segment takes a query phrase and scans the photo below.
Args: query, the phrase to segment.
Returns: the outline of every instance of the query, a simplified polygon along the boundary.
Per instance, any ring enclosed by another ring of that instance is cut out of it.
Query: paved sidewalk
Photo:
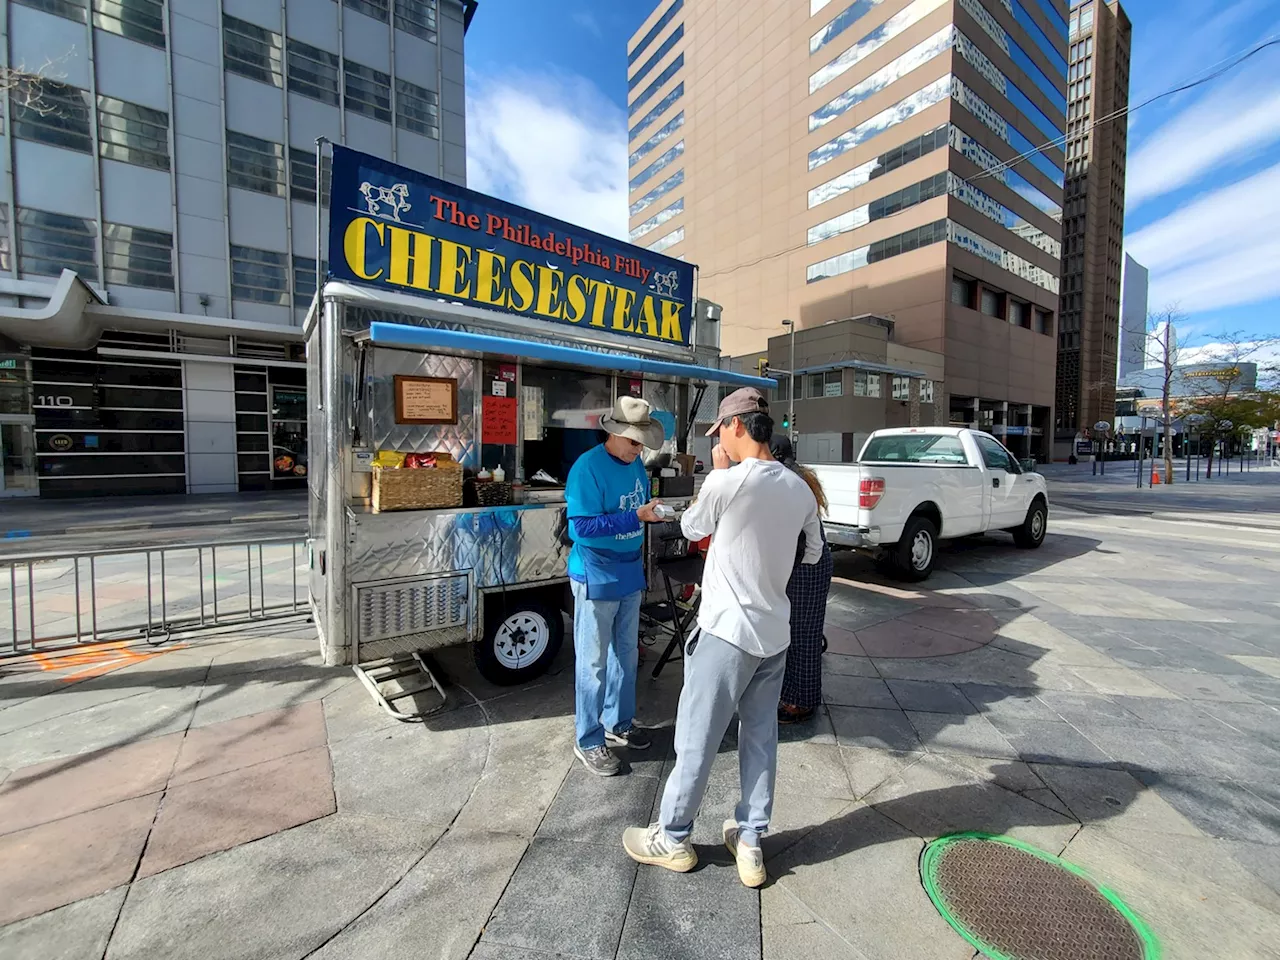
[[[841,558],[830,609],[824,709],[811,725],[784,729],[774,827],[766,842],[771,883],[758,893],[741,887],[718,835],[738,790],[732,735],[718,758],[694,838],[704,865],[688,876],[635,866],[620,850],[621,828],[649,821],[671,760],[670,726],[681,679],[677,662],[655,684],[642,669],[641,718],[658,727],[654,751],[629,758],[628,776],[600,781],[572,761],[572,669],[567,647],[551,674],[522,689],[493,688],[476,674],[466,649],[442,654],[451,709],[423,725],[400,725],[379,711],[349,671],[322,668],[309,629],[278,626],[173,645],[117,667],[85,655],[68,665],[3,662],[0,675],[0,956],[25,958],[248,958],[548,960],[552,958],[970,959],[974,951],[938,916],[921,887],[917,861],[927,839],[966,829],[1008,835],[1061,855],[1119,894],[1153,928],[1167,958],[1272,958],[1280,938],[1280,697],[1280,548],[1271,537],[1194,526],[1083,515],[1056,519],[1041,551],[1017,552],[1005,537],[951,544],[926,589],[876,582],[860,559]]]
[[[70,499],[13,499],[5,501],[0,528],[0,539],[23,539],[35,537],[84,534],[104,534],[142,530],[259,523],[307,519],[307,494],[305,490],[264,493]]]

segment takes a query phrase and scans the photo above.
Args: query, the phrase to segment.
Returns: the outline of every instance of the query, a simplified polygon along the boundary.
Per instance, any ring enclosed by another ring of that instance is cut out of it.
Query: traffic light
[[[784,414],[782,420],[782,426],[784,430],[790,430],[790,419],[788,414]]]
[[[761,378],[767,378],[769,375],[769,364],[767,358],[759,358],[757,362],[758,374]]]

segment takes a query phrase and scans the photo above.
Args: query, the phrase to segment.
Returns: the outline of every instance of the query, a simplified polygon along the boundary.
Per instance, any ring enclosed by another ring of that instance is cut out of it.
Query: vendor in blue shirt
[[[644,447],[658,449],[664,441],[664,431],[645,400],[629,396],[617,399],[612,413],[601,416],[601,427],[610,436],[577,459],[568,474],[566,494],[570,538],[573,542],[568,568],[575,604],[574,614],[576,755],[592,774],[611,777],[620,771],[620,762],[605,744],[639,750],[648,749],[651,740],[633,724],[635,711],[639,616],[645,586],[643,556],[643,523],[657,522],[656,501],[649,501],[649,479],[640,456]]]

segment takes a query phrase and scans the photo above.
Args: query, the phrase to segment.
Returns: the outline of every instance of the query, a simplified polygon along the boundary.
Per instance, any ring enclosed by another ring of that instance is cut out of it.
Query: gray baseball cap
[[[751,413],[769,413],[769,403],[763,394],[755,388],[743,387],[726,396],[720,403],[715,424],[707,431],[706,436],[715,436],[722,422],[735,416],[741,416]]]

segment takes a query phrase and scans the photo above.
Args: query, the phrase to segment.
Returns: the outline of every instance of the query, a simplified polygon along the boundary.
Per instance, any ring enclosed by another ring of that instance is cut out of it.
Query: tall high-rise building
[[[1128,121],[1122,112],[1128,107],[1131,23],[1118,1],[1073,0],[1070,15],[1066,177],[1063,241],[1064,249],[1058,354],[1055,434],[1063,456],[1077,432],[1113,419],[1119,335]]]
[[[1121,338],[1118,375],[1122,378],[1129,374],[1145,368],[1147,361],[1148,270],[1125,253],[1122,280],[1121,313]]]
[[[0,497],[227,492],[306,484],[306,405],[301,323],[316,291],[317,222],[327,220],[327,170],[317,177],[316,142],[320,136],[458,183],[465,182],[464,33],[476,0],[13,0],[2,5],[9,65],[51,63],[43,78],[28,76],[8,92],[0,138],[0,412]]]
[[[1051,440],[1065,154],[1058,147],[1066,126],[1067,25],[1066,0],[821,0],[782,4],[765,0],[662,0],[628,44],[631,240],[699,264],[699,295],[723,305],[723,352],[738,356],[761,350],[788,318],[803,328],[845,318],[875,314],[892,320],[895,342],[945,355],[945,378],[932,392],[943,422],[974,423],[1006,437],[1015,449],[1046,455]]]

